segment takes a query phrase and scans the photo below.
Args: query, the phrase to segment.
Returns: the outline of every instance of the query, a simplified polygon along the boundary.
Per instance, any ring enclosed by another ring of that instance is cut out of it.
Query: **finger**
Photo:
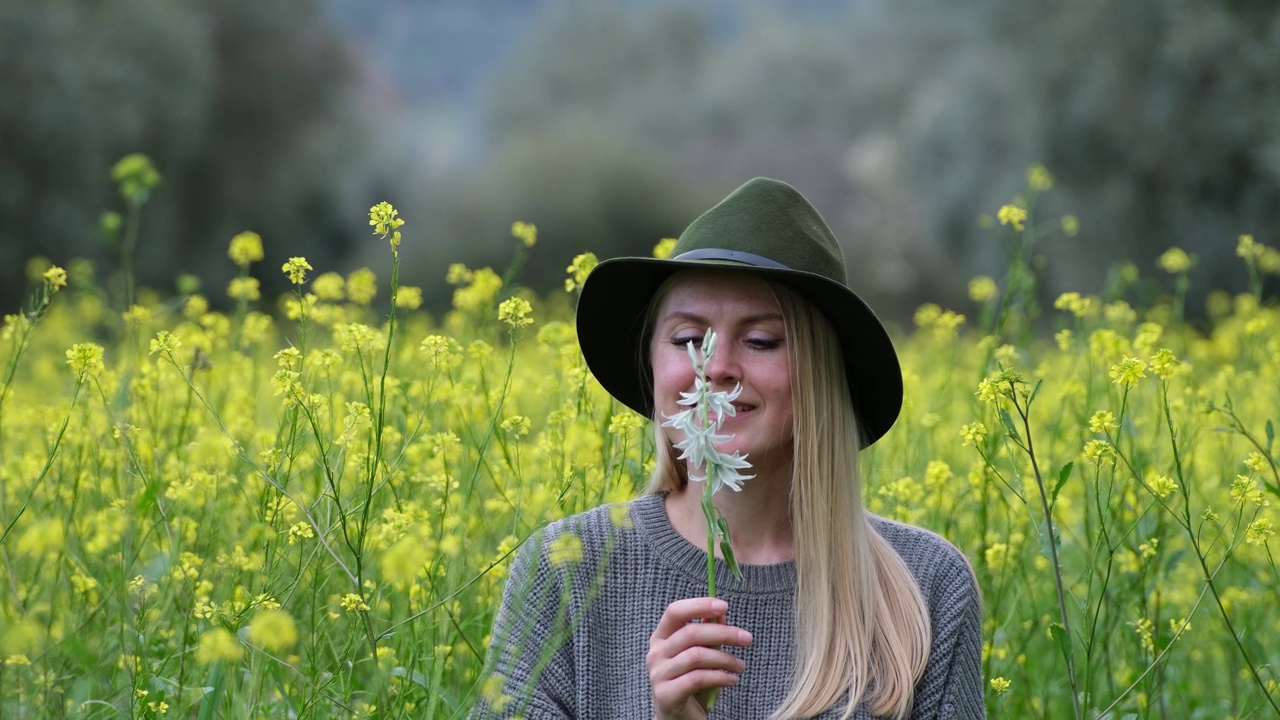
[[[696,619],[710,619],[723,617],[727,611],[728,607],[727,603],[720,599],[703,597],[679,600],[670,604],[664,612],[652,636],[650,641],[666,639],[681,628]]]
[[[696,670],[673,680],[654,685],[653,689],[655,704],[665,713],[677,713],[685,710],[689,698],[700,692],[705,692],[715,688],[729,687],[738,683],[739,679],[736,675],[717,670]]]
[[[681,628],[665,641],[659,641],[660,652],[672,657],[688,648],[697,646],[714,647],[725,645],[744,647],[749,646],[753,638],[748,631],[729,625],[718,623],[690,623]]]
[[[689,673],[704,670],[716,670],[737,675],[745,671],[745,664],[742,660],[723,650],[701,646],[693,646],[673,657],[657,664],[651,672],[651,682],[655,684],[667,680],[672,680]]]

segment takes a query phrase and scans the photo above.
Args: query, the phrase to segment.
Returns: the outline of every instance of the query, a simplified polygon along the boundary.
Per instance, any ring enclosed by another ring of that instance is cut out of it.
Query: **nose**
[[[722,340],[717,343],[715,351],[705,367],[707,378],[712,387],[731,388],[742,379],[742,369],[738,352],[733,343]]]

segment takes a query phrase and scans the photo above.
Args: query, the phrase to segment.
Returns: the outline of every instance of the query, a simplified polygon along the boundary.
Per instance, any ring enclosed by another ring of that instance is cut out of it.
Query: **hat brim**
[[[579,344],[591,373],[613,397],[644,416],[653,418],[652,384],[643,333],[650,302],[663,282],[678,271],[693,269],[746,273],[784,284],[812,303],[833,326],[841,345],[849,388],[865,447],[882,437],[896,421],[902,406],[903,388],[900,364],[888,333],[868,305],[845,285],[820,275],[796,270],[764,268],[744,264],[640,258],[617,258],[600,263],[590,274],[582,288],[577,307],[576,322]]]

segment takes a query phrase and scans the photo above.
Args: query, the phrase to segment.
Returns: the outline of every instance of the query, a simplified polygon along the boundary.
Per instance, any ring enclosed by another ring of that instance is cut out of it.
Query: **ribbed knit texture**
[[[606,506],[549,525],[541,542],[529,542],[517,553],[495,623],[489,651],[492,670],[507,679],[504,692],[509,698],[499,713],[481,698],[470,718],[523,717],[527,720],[559,719],[652,718],[652,700],[645,662],[650,636],[667,606],[678,599],[706,596],[706,552],[680,536],[668,520],[661,495],[649,495],[630,502],[628,520],[617,527]],[[985,717],[982,680],[980,599],[973,575],[964,556],[940,536],[914,527],[875,517],[875,527],[898,552],[916,578],[931,614],[932,646],[927,668],[917,685],[911,720],[968,720]],[[746,667],[738,685],[723,690],[711,717],[740,720],[767,718],[786,696],[794,663],[795,562],[768,565],[742,565],[742,578],[734,579],[723,560],[717,560],[717,594],[729,604],[728,622],[753,634],[751,647],[727,649],[744,661]],[[548,557],[548,543],[566,531],[581,537],[583,554],[579,562],[553,564]],[[818,718],[840,718],[844,705],[840,703]],[[872,718],[864,707],[853,716],[859,720]]]

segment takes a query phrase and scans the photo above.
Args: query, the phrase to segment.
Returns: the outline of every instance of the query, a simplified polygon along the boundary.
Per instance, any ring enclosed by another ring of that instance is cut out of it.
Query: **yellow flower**
[[[1064,329],[1054,334],[1054,339],[1057,346],[1064,353],[1069,352],[1073,334],[1070,329]]]
[[[1015,205],[1007,204],[1001,207],[996,215],[1001,225],[1012,225],[1016,231],[1020,231],[1024,230],[1024,224],[1028,216],[1026,210]]]
[[[1061,218],[1060,224],[1064,234],[1068,237],[1074,237],[1079,234],[1080,226],[1078,218],[1073,215],[1066,215]]]
[[[105,369],[103,358],[105,349],[101,346],[93,343],[78,343],[66,352],[67,361],[72,370],[76,375],[78,380],[82,381],[98,377]]]
[[[256,232],[242,232],[233,237],[229,246],[228,255],[235,264],[246,269],[252,262],[264,259],[264,252],[261,238]]]
[[[199,662],[207,664],[219,661],[237,662],[243,655],[243,647],[236,637],[226,629],[218,627],[210,630],[201,635],[196,652],[196,658]]]
[[[529,418],[521,415],[515,415],[504,419],[500,426],[502,430],[508,432],[517,437],[528,435],[531,428],[531,422]]]
[[[253,277],[242,277],[238,278],[233,278],[228,285],[227,293],[232,299],[250,301],[256,301],[261,298],[259,280]]]
[[[1105,441],[1095,439],[1089,441],[1085,444],[1084,451],[1085,457],[1096,464],[1100,465],[1108,459],[1114,457],[1115,453],[1114,447],[1109,443]]]
[[[984,558],[989,569],[997,571],[1004,567],[1009,554],[1009,547],[1006,543],[1000,542],[996,542],[987,547],[984,551]]]
[[[67,286],[67,271],[60,267],[55,265],[45,270],[42,274],[50,293],[55,293],[61,288]]]
[[[1257,260],[1260,255],[1264,247],[1256,242],[1251,234],[1243,234],[1238,237],[1236,252],[1238,256],[1247,260]]]
[[[978,422],[970,424],[964,424],[959,432],[963,439],[963,445],[976,447],[987,437],[987,429],[984,423]]]
[[[589,274],[598,264],[598,260],[594,253],[587,252],[576,256],[566,270],[569,276],[565,281],[565,291],[570,292],[581,287]]]
[[[287,612],[277,609],[272,610],[262,610],[256,613],[252,619],[248,633],[248,640],[270,651],[277,651],[286,649],[296,644],[298,637],[298,631],[295,621]]]
[[[677,242],[676,238],[664,238],[657,243],[653,249],[652,254],[654,258],[661,259],[668,259]]]
[[[308,523],[304,521],[300,521],[291,526],[288,533],[288,541],[290,545],[294,544],[303,540],[313,538],[314,534],[312,526]]]
[[[529,302],[519,297],[512,297],[502,302],[498,309],[498,319],[514,329],[526,326],[534,322],[528,315],[533,310]]]
[[[1157,258],[1157,264],[1167,272],[1172,274],[1185,273],[1197,263],[1195,257],[1188,255],[1185,251],[1180,248],[1175,247],[1168,250]]]
[[[353,302],[363,305],[367,305],[376,297],[377,289],[376,274],[368,268],[360,268],[349,274],[346,281],[348,298]]]
[[[1147,484],[1151,492],[1161,499],[1178,489],[1178,485],[1170,478],[1166,476],[1157,476],[1156,478],[1148,480]]]
[[[1268,537],[1275,535],[1275,531],[1272,527],[1270,520],[1266,518],[1261,518],[1250,523],[1246,530],[1246,542],[1250,544],[1259,545],[1266,545]]]
[[[995,677],[990,680],[990,686],[997,696],[1005,694],[1011,688],[1011,682],[1003,677]]]
[[[577,563],[582,559],[583,551],[581,539],[576,535],[570,532],[563,532],[548,544],[548,558],[554,566]]]
[[[132,203],[145,202],[151,190],[160,184],[161,178],[146,155],[134,153],[121,158],[113,167],[111,173],[112,179],[118,183],[120,193],[123,198]]]
[[[1089,423],[1091,432],[1100,433],[1107,433],[1115,430],[1118,426],[1114,414],[1108,411],[1097,411],[1091,417]]]
[[[311,284],[312,291],[319,299],[327,301],[341,301],[345,296],[345,281],[340,274],[330,271],[322,274],[315,278]]]
[[[1153,372],[1159,377],[1166,380],[1177,372],[1181,365],[1181,361],[1176,358],[1170,350],[1166,348],[1162,348],[1151,358],[1150,365]]]
[[[990,301],[997,297],[998,293],[998,287],[995,281],[991,278],[987,276],[979,276],[970,280],[968,287],[968,293],[971,300],[980,303]]]
[[[397,249],[401,242],[401,234],[397,229],[405,224],[405,220],[397,218],[398,212],[389,202],[383,201],[371,207],[369,213],[370,219],[369,224],[374,227],[374,233],[386,238],[390,235],[389,240],[393,250]]]
[[[1028,186],[1032,189],[1038,192],[1046,191],[1052,188],[1054,184],[1054,179],[1050,172],[1041,163],[1035,163],[1030,166],[1026,175]]]
[[[1113,383],[1128,387],[1133,386],[1137,381],[1145,376],[1146,363],[1141,360],[1127,356],[1111,367],[1109,373]]]
[[[363,611],[367,611],[371,608],[360,595],[355,593],[346,593],[341,599],[340,604],[343,609],[349,612]]]
[[[306,272],[313,269],[311,265],[302,257],[291,257],[282,267],[282,271],[287,274],[291,282],[296,285],[300,285],[305,282]]]
[[[412,286],[399,286],[395,302],[396,307],[401,309],[414,310],[421,306],[423,301],[422,290],[420,287]]]
[[[537,229],[534,224],[517,221],[512,224],[511,231],[512,235],[523,243],[525,247],[531,247],[536,243],[537,237]]]
[[[613,415],[608,426],[608,432],[613,435],[624,435],[631,431],[639,428],[641,424],[640,417],[634,413],[628,412]]]

